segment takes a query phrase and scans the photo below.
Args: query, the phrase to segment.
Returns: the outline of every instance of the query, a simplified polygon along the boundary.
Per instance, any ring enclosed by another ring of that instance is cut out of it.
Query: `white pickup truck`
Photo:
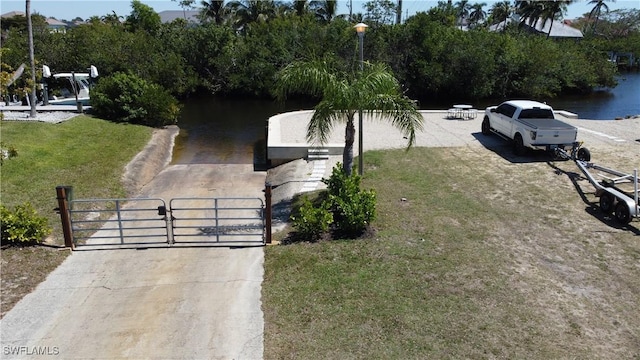
[[[557,148],[570,148],[575,147],[578,129],[555,118],[553,108],[543,103],[526,100],[511,100],[503,103],[498,106],[493,106],[486,108],[482,126],[482,133],[486,135],[496,133],[509,140],[513,141],[514,151],[517,155],[522,155],[527,148],[553,151]]]

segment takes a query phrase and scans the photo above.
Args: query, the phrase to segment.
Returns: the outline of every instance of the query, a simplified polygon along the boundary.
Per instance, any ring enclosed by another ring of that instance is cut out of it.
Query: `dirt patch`
[[[61,264],[69,253],[69,250],[43,246],[37,246],[23,247],[16,246],[12,247],[4,247],[0,253],[0,267],[2,271],[1,281],[2,295],[0,303],[0,319],[19,301],[27,294],[34,290],[38,284],[44,280],[48,275],[52,271]]]
[[[640,270],[639,224],[636,220],[627,225],[619,225],[613,217],[599,210],[595,189],[583,175],[573,161],[553,160],[542,154],[530,154],[524,157],[510,157],[508,148],[492,151],[461,148],[451,153],[450,164],[464,163],[456,158],[473,158],[486,153],[476,169],[456,169],[455,173],[479,177],[473,188],[479,197],[485,199],[488,204],[497,205],[504,209],[503,214],[491,224],[490,238],[485,239],[509,265],[505,271],[513,287],[526,296],[528,306],[543,315],[541,320],[559,343],[593,349],[597,358],[626,358],[640,355],[637,345],[640,323],[636,315],[640,298],[640,281],[637,276]],[[637,152],[629,152],[638,146],[628,144],[617,146],[597,146],[591,149],[599,165],[630,173],[638,163]],[[523,209],[527,209],[525,219],[521,216]]]

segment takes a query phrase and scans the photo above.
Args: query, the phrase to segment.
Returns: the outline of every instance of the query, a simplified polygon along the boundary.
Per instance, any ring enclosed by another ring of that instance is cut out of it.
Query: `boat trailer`
[[[613,213],[616,220],[623,225],[628,224],[633,218],[640,218],[638,169],[634,170],[633,174],[626,173],[589,162],[590,158],[590,154],[587,149],[581,147],[582,143],[575,143],[570,153],[561,148],[556,148],[555,153],[557,157],[573,160],[588,180],[596,189],[595,194],[599,199],[599,205],[602,212],[608,215]]]

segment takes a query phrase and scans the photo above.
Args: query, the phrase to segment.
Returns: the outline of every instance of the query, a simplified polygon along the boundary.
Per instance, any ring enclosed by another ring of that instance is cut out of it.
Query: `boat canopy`
[[[74,73],[76,74],[70,73],[57,73],[52,76],[55,78],[71,78],[75,75],[76,78],[89,78],[89,74],[87,73]]]

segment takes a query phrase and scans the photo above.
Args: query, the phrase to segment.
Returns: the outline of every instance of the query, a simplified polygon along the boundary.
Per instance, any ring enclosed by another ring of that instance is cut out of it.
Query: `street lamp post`
[[[358,172],[361,177],[363,174],[363,119],[362,110],[360,107],[359,112],[359,144],[359,153]],[[359,23],[354,26],[359,38],[359,50],[360,72],[364,71],[363,70],[363,43],[364,35],[366,28],[369,26],[363,23]]]

